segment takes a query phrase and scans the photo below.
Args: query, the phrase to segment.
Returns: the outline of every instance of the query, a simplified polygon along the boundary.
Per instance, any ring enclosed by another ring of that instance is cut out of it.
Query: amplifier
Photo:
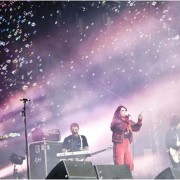
[[[30,179],[44,179],[53,168],[56,164],[58,164],[60,160],[59,159],[56,155],[57,155],[57,153],[61,152],[62,146],[62,142],[50,141],[45,140],[43,141],[39,141],[33,142],[29,144],[29,169]]]
[[[32,132],[32,140],[35,141],[47,140],[54,141],[60,141],[61,139],[61,137],[59,129],[51,129],[39,128],[35,128]]]

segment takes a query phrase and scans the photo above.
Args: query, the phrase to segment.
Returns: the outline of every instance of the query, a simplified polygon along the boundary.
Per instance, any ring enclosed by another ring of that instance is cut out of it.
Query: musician
[[[138,122],[136,124],[134,121],[130,120],[129,116],[127,112],[127,108],[125,106],[121,105],[119,106],[118,106],[114,114],[113,119],[111,123],[111,131],[113,132],[112,136],[113,148],[113,156],[114,164],[120,165],[125,164],[129,165],[131,171],[133,171],[134,167],[133,157],[130,143],[131,144],[133,140],[133,132],[135,131],[139,131],[142,125],[142,114],[139,114],[138,118]]]
[[[84,135],[79,135],[79,125],[76,123],[72,123],[70,127],[70,129],[72,134],[65,138],[62,146],[62,152],[72,152],[79,151],[88,150],[89,148],[88,144],[87,139]]]
[[[171,120],[170,123],[170,127],[167,132],[166,135],[166,146],[168,149],[168,153],[173,167],[175,168],[179,168],[180,166],[180,117],[175,115],[174,115]]]

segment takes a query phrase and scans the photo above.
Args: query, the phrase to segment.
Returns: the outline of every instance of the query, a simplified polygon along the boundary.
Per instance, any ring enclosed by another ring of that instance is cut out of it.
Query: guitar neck
[[[102,152],[103,152],[107,150],[106,148],[101,150],[100,150],[93,153],[91,153],[91,155],[95,155]]]

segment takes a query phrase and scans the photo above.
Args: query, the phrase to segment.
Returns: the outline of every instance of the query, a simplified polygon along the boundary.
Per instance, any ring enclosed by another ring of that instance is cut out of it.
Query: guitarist
[[[171,120],[170,123],[170,127],[166,134],[166,145],[168,149],[169,156],[173,167],[176,168],[180,167],[180,117],[175,115],[174,115]]]

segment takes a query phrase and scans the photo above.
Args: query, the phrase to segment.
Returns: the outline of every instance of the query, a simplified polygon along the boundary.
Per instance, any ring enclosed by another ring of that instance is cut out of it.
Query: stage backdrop
[[[32,131],[38,127],[50,129],[59,129],[61,134],[61,142],[70,132],[69,127],[71,123],[76,122],[80,124],[80,134],[87,135],[90,151],[94,152],[105,148],[112,144],[110,126],[114,111],[121,104],[126,106],[132,119],[136,122],[139,113],[143,111],[143,125],[141,131],[136,133],[132,146],[135,164],[134,178],[154,178],[157,174],[170,165],[165,146],[165,136],[171,117],[175,114],[179,115],[180,69],[180,53],[179,48],[180,44],[179,37],[180,27],[179,23],[180,15],[179,11],[180,2],[141,1],[137,2],[126,1],[108,2],[102,1],[86,2],[62,1],[56,2],[13,1],[9,2],[0,2],[0,23],[1,27],[0,54],[0,134],[20,133],[20,136],[12,137],[0,141],[0,178],[12,177],[13,167],[9,159],[11,154],[15,153],[23,157],[25,156],[25,127],[22,113],[24,104],[20,99],[27,98],[26,109],[26,118],[28,143],[32,142]],[[113,164],[112,150],[95,155],[88,159],[94,164]],[[18,173],[26,178],[26,159],[22,165],[17,165]]]

